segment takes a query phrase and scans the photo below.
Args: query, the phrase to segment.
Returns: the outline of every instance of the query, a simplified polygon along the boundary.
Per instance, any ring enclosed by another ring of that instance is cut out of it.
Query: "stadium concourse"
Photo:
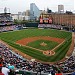
[[[57,63],[53,64],[55,65],[49,64],[44,64],[36,61],[28,60],[24,58],[17,53],[14,53],[10,48],[5,45],[7,44],[4,44],[4,43],[0,41],[0,67],[4,67],[1,65],[6,65],[7,68],[10,69],[9,67],[12,66],[14,66],[13,70],[14,68],[14,73],[16,73],[12,75],[18,75],[16,74],[21,75],[19,74],[26,75],[75,75],[75,73],[73,73],[75,70],[75,48],[74,46],[74,51],[72,55],[69,57],[71,58],[69,58],[63,62]]]

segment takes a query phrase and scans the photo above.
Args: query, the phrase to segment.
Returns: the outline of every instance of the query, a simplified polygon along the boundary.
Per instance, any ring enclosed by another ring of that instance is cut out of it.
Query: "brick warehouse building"
[[[42,24],[43,23],[47,24],[46,23],[48,24],[48,19],[50,18],[52,20],[51,24],[57,25],[61,25],[61,26],[69,28],[70,30],[75,29],[75,14],[69,13],[45,13],[47,14],[42,14],[41,13],[40,18],[44,19],[43,20]]]

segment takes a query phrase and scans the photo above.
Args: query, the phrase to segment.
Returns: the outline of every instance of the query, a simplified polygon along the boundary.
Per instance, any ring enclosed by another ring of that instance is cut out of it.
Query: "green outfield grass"
[[[56,45],[57,47],[58,43],[53,41],[43,40],[38,40],[31,42],[26,45],[37,49],[44,50],[52,50]],[[46,45],[41,45],[44,43]]]
[[[70,46],[72,39],[72,33],[70,32],[61,31],[57,30],[47,29],[27,29],[29,30],[24,30],[16,31],[8,32],[0,33],[0,39],[6,42],[11,46],[21,51],[22,52],[27,54],[33,57],[42,61],[49,62],[55,62],[60,60],[64,58]],[[49,56],[43,55],[43,53],[37,50],[36,50],[22,46],[21,46],[17,44],[16,43],[17,40],[20,40],[24,38],[31,37],[35,37],[36,36],[49,36],[58,38],[62,38],[66,40],[62,45],[55,50],[55,55],[51,56]]]

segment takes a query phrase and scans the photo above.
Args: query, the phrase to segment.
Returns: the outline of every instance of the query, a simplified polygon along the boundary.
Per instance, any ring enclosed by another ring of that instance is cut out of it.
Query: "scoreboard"
[[[39,23],[42,24],[52,24],[53,20],[51,15],[41,14],[39,20],[40,20]]]

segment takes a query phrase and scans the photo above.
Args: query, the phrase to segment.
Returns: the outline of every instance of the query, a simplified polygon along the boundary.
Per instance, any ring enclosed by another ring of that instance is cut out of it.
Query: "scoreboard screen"
[[[40,16],[40,23],[43,24],[52,24],[52,16],[48,15],[43,15],[45,14],[41,15]]]

